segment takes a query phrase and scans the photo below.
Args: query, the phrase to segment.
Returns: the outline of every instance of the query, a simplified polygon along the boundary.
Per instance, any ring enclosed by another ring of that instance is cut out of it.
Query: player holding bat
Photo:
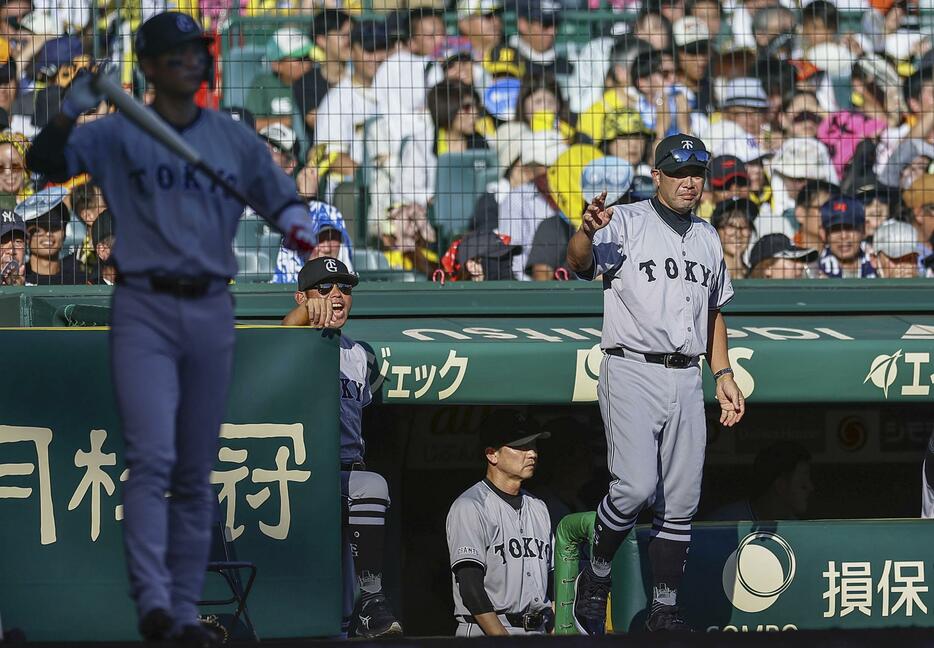
[[[249,129],[221,113],[198,108],[193,96],[213,69],[207,40],[198,24],[185,13],[167,12],[152,17],[138,29],[135,45],[141,68],[156,94],[149,112],[168,123],[216,176],[212,178],[138,126],[125,110],[75,128],[76,118],[102,101],[91,74],[75,78],[59,112],[37,137],[27,157],[28,167],[58,182],[87,171],[101,188],[120,232],[112,254],[119,274],[112,301],[111,368],[125,442],[129,478],[123,488],[125,549],[132,595],[138,608],[140,633],[148,640],[175,638],[194,645],[211,645],[214,639],[198,623],[197,607],[207,563],[215,505],[209,475],[217,455],[219,429],[225,412],[234,348],[233,303],[226,287],[238,268],[231,247],[245,200],[285,235],[286,245],[304,252],[312,246],[311,220],[291,181],[273,164],[264,142]]]

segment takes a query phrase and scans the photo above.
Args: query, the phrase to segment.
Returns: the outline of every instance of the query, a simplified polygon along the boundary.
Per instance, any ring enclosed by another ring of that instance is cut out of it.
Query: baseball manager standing
[[[693,214],[702,194],[710,155],[701,139],[679,133],[662,140],[656,148],[653,175],[658,194],[650,200],[604,208],[605,192],[593,200],[583,214],[581,226],[568,243],[567,266],[585,280],[601,276],[604,288],[603,357],[598,384],[598,398],[608,442],[608,466],[613,480],[597,511],[590,564],[583,569],[575,585],[574,618],[580,633],[603,634],[612,559],[644,507],[653,506],[655,514],[648,551],[653,574],[653,598],[646,622],[647,630],[689,630],[678,611],[677,596],[689,549],[692,519],[698,504],[707,437],[702,388],[700,360],[704,354],[714,376],[723,425],[733,426],[744,416],[744,398],[733,377],[729,363],[726,326],[720,310],[734,295],[715,228]]]
[[[140,616],[139,631],[148,640],[176,639],[202,646],[212,641],[198,623],[197,602],[201,596],[216,502],[208,477],[217,457],[219,432],[226,406],[234,349],[233,302],[226,286],[238,268],[231,247],[243,206],[208,177],[196,171],[119,112],[75,128],[77,117],[101,103],[87,73],[74,79],[59,113],[38,135],[27,157],[29,167],[58,182],[87,171],[101,188],[120,232],[112,252],[118,275],[112,303],[111,366],[130,476],[123,489],[125,546],[131,591]],[[137,31],[135,47],[142,70],[156,92],[150,109],[175,128],[209,165],[247,196],[285,236],[287,246],[309,249],[311,238],[309,212],[296,194],[294,184],[273,163],[262,139],[226,114],[200,109],[192,99],[213,68],[207,40],[198,24],[187,14],[167,12],[150,17]]]

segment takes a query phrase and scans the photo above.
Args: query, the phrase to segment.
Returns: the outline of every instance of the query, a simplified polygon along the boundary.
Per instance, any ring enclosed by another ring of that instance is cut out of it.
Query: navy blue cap
[[[836,197],[827,201],[821,208],[821,227],[828,229],[837,226],[848,226],[857,229],[862,229],[865,224],[865,211],[862,201],[847,197]]]
[[[12,232],[19,231],[25,238],[26,229],[25,224],[21,217],[11,209],[2,209],[0,212],[0,238],[4,237]]]
[[[153,16],[140,26],[135,38],[135,50],[138,56],[147,57],[154,57],[192,41],[200,41],[206,44],[211,43],[211,38],[204,34],[200,25],[192,17],[187,14],[175,11],[167,11]]]
[[[390,36],[385,21],[369,20],[362,20],[355,22],[351,30],[350,39],[352,44],[360,44],[364,50],[370,52],[388,49],[390,45]]]
[[[517,0],[516,7],[516,12],[517,16],[546,25],[552,25],[559,22],[561,7],[560,3],[553,0]]]
[[[65,65],[71,64],[76,57],[82,54],[83,49],[81,40],[72,36],[63,36],[46,42],[34,59],[34,75],[41,75],[47,78],[54,77],[59,69]]]

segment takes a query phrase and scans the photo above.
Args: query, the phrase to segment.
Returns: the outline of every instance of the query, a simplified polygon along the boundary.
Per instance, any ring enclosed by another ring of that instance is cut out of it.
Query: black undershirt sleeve
[[[482,566],[473,562],[465,562],[455,567],[454,572],[462,599],[469,612],[474,616],[494,611],[492,603],[484,588],[484,570]]]
[[[69,179],[64,152],[74,124],[64,129],[53,121],[47,124],[35,138],[26,155],[26,164],[30,171],[41,173],[53,182],[64,182]]]

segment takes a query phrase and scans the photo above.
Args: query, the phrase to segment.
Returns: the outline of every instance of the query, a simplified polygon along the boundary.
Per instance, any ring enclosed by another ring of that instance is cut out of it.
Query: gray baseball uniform
[[[467,560],[476,563],[485,569],[484,587],[496,612],[510,634],[525,634],[524,629],[511,626],[504,615],[538,611],[550,607],[547,591],[549,572],[553,566],[553,549],[550,518],[545,502],[524,491],[519,512],[494,492],[485,481],[480,481],[458,497],[452,505],[447,517],[446,531],[452,571]],[[458,585],[454,579],[453,588],[455,606],[454,613],[459,622],[457,636],[479,636],[483,634],[476,624],[464,622],[464,617],[471,614],[463,602]]]
[[[679,369],[646,361],[645,354],[679,353],[692,358],[706,353],[709,311],[719,309],[731,299],[733,292],[717,234],[708,223],[694,216],[682,236],[650,200],[614,207],[611,222],[593,237],[593,266],[588,277],[603,275],[604,295],[603,348],[625,355],[606,355],[602,361],[598,387],[598,398],[608,440],[608,465],[613,477],[609,492],[598,508],[598,522],[617,532],[630,530],[643,506],[654,504],[656,513],[653,535],[670,540],[689,542],[691,522],[698,504],[706,441],[706,432],[700,366],[696,360]]]

